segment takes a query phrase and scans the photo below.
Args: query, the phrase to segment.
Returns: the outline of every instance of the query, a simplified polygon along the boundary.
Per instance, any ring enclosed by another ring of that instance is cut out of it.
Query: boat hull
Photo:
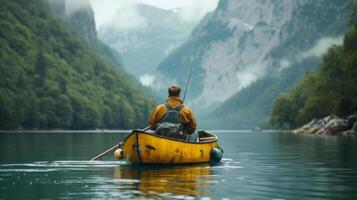
[[[124,158],[130,163],[160,164],[178,164],[201,163],[210,162],[211,158],[211,153],[212,149],[218,147],[217,137],[213,135],[214,139],[204,142],[191,142],[168,138],[160,136],[150,133],[134,130],[124,141],[123,149],[124,151]]]

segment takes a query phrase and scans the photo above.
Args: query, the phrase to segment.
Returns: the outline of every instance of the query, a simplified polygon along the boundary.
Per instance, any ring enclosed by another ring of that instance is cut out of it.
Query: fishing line
[[[184,103],[186,96],[186,94],[190,80],[190,78],[192,73],[193,65],[191,65],[189,75],[187,79],[185,90],[183,100]]]

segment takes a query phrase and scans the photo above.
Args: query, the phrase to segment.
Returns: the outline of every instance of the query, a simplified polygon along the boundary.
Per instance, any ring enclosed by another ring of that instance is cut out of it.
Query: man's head
[[[168,91],[168,96],[171,97],[179,97],[180,95],[181,90],[180,86],[176,84],[173,84],[169,86]]]

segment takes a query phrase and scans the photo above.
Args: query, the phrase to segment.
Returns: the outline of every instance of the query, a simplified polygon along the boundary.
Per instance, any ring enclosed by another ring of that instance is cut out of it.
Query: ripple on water
[[[67,170],[71,171],[90,170],[100,170],[103,168],[111,168],[115,167],[119,165],[124,165],[127,163],[123,161],[36,161],[38,162],[28,163],[5,164],[0,164],[0,172],[47,172]]]

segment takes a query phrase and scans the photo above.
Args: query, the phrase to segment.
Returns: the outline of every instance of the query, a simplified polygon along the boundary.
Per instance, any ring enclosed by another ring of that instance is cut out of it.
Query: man
[[[195,133],[196,127],[196,120],[191,109],[187,106],[183,104],[183,102],[180,98],[180,94],[181,90],[179,86],[173,83],[168,89],[168,98],[165,103],[158,106],[154,109],[150,117],[148,122],[149,126],[153,127],[157,134],[169,137],[186,140],[195,141],[197,140],[197,134]]]

